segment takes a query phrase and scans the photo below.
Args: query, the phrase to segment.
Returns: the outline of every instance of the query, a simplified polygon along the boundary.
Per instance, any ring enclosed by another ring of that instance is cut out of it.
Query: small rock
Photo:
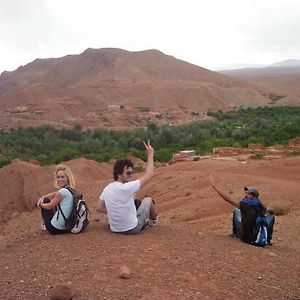
[[[18,212],[14,212],[11,217],[14,218],[16,218],[20,216],[20,213]]]
[[[129,279],[131,276],[131,271],[128,267],[124,266],[123,265],[120,269],[120,271],[119,276],[123,279]]]
[[[258,280],[262,280],[264,278],[262,276],[258,276],[257,278]]]
[[[51,299],[54,300],[71,300],[74,296],[74,292],[70,285],[68,284],[59,284],[55,286],[54,286],[51,292]]]

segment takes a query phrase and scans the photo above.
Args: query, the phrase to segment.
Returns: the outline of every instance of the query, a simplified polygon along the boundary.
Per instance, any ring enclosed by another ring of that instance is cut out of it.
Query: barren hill
[[[38,194],[52,191],[53,187],[52,177],[53,167],[42,167],[19,161],[0,169],[0,177],[3,187],[13,187],[17,192],[22,186],[27,193],[14,195],[11,190],[3,190],[0,200],[2,216],[12,211],[8,203],[13,202],[15,212],[19,207],[19,213],[13,215],[13,219],[0,225],[1,274],[0,279],[0,299],[49,299],[49,295],[56,285],[62,283],[71,285],[76,291],[75,299],[257,299],[300,299],[299,283],[300,269],[299,263],[300,247],[299,231],[300,221],[299,183],[300,173],[300,157],[293,157],[269,160],[260,160],[240,161],[235,158],[222,158],[217,159],[211,158],[156,167],[154,178],[140,192],[139,197],[150,195],[154,197],[160,212],[160,223],[157,227],[149,228],[137,236],[127,236],[110,233],[107,227],[107,218],[95,212],[96,202],[101,189],[111,180],[112,164],[100,164],[84,159],[78,159],[66,163],[73,169],[77,182],[77,187],[85,196],[91,211],[91,223],[86,232],[79,235],[52,236],[40,230],[40,218],[38,209],[23,208],[26,195],[32,195],[26,200],[34,202]],[[238,199],[243,196],[243,187],[247,185],[255,186],[259,189],[263,202],[269,207],[277,205],[284,207],[291,207],[291,212],[276,219],[273,247],[259,248],[245,244],[228,236],[231,228],[231,215],[232,207],[220,198],[209,186],[208,174],[212,175],[219,187],[233,198]],[[122,265],[131,269],[131,277],[125,280],[118,277]]]
[[[126,128],[138,126],[144,126],[150,120],[154,120],[159,123],[180,123],[203,117],[208,110],[227,109],[240,105],[247,106],[265,105],[270,103],[269,95],[271,91],[265,88],[259,88],[252,84],[211,71],[164,54],[156,50],[150,50],[138,52],[131,52],[119,49],[88,49],[79,55],[71,55],[54,59],[38,59],[11,72],[3,72],[0,77],[0,127],[4,128],[33,125],[44,123],[52,124],[59,127],[67,127],[79,123],[88,127]]]
[[[246,80],[262,87],[272,89],[277,95],[285,97],[278,99],[278,104],[300,105],[300,66],[279,66],[275,65],[275,66],[264,68],[254,68],[234,70],[223,71],[220,73],[242,80]]]

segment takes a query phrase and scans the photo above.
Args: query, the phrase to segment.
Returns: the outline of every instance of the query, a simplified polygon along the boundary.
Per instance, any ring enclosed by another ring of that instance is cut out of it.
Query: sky
[[[234,64],[262,64],[266,65],[288,59],[300,59],[300,0],[295,0],[0,0],[0,73],[5,70],[11,71],[38,58],[60,57],[71,54],[79,54],[88,48],[119,48],[130,51],[140,51],[150,49],[157,49],[166,54],[199,66],[213,70],[225,68]]]

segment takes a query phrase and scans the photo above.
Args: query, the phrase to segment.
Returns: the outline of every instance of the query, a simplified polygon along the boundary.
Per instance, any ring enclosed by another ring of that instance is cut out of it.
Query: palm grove
[[[260,107],[256,108],[239,109],[229,112],[208,112],[208,116],[212,116],[211,120],[193,122],[182,126],[163,126],[159,127],[153,123],[149,123],[147,128],[140,128],[130,131],[112,131],[101,129],[83,129],[80,125],[76,125],[71,129],[58,130],[48,125],[38,127],[12,129],[8,132],[0,131],[0,167],[10,163],[12,159],[17,158],[24,160],[33,159],[37,160],[43,165],[56,163],[80,157],[91,159],[101,162],[105,162],[112,158],[119,158],[131,155],[145,159],[142,140],[151,139],[156,150],[155,160],[163,162],[169,161],[173,153],[183,149],[194,149],[200,154],[211,152],[214,147],[232,146],[237,147],[245,147],[250,143],[260,143],[266,146],[277,144],[286,144],[289,139],[300,136],[300,107]]]

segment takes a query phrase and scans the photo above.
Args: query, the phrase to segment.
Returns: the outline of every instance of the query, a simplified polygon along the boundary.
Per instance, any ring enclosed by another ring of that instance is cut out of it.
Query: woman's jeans
[[[55,213],[55,210],[51,209],[52,210],[46,210],[48,209],[41,208],[42,217],[44,221],[45,226],[48,232],[55,235],[60,234],[66,233],[69,231],[65,230],[62,230],[58,229],[51,224],[51,221]],[[47,197],[46,196],[43,200],[43,203],[49,203],[51,202],[49,198]]]
[[[233,235],[239,237],[240,233],[242,229],[241,211],[237,208],[236,207],[233,211],[233,224],[232,233]],[[272,239],[274,222],[275,222],[275,216],[272,214],[267,214],[266,217],[268,223],[268,227],[267,231],[268,235],[268,241],[269,243]]]

